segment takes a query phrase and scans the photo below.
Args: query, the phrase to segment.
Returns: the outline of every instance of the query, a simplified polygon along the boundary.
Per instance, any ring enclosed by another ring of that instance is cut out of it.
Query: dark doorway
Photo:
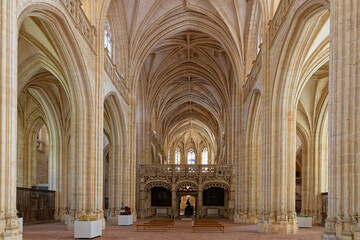
[[[191,216],[195,215],[196,207],[196,199],[194,196],[188,195],[184,195],[186,196],[181,196],[179,199],[179,211],[180,211],[179,215],[182,216]],[[191,208],[188,207],[189,203],[191,207]]]

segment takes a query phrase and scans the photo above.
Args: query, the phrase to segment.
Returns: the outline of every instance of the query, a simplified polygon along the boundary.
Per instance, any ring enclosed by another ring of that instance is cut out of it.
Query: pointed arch
[[[241,169],[242,173],[242,184],[249,187],[243,189],[240,193],[241,197],[239,198],[242,199],[240,209],[244,214],[248,214],[246,222],[252,224],[256,224],[258,220],[258,216],[257,209],[259,209],[260,189],[259,190],[260,180],[260,125],[261,127],[260,111],[261,93],[257,88],[253,92],[250,100],[249,111],[246,123],[245,150],[246,148],[245,155],[244,167]]]
[[[127,143],[126,122],[124,116],[124,114],[117,96],[115,92],[110,92],[105,96],[104,101],[104,120],[107,126],[108,136],[111,146],[110,145],[109,160],[110,167],[109,180],[110,178],[109,187],[109,209],[112,213],[112,215],[115,215],[115,212],[121,208],[121,202],[125,202],[125,196],[123,195],[127,193],[123,190],[126,179],[125,168],[127,152]]]
[[[46,48],[42,48],[45,58],[39,57],[34,61],[40,61],[42,65],[54,73],[66,91],[69,107],[71,110],[71,123],[69,131],[72,135],[67,137],[68,143],[67,159],[70,161],[65,165],[73,170],[65,173],[71,175],[67,178],[71,183],[68,188],[62,190],[68,191],[69,195],[62,199],[65,205],[60,215],[66,213],[66,209],[72,209],[77,218],[81,214],[88,208],[94,209],[102,208],[102,201],[97,201],[99,188],[94,188],[88,183],[94,180],[91,174],[85,175],[83,172],[91,166],[97,166],[97,169],[102,167],[95,160],[98,147],[95,142],[97,131],[95,127],[100,126],[87,119],[95,119],[96,111],[98,109],[92,95],[93,91],[90,85],[88,64],[79,44],[78,38],[80,34],[79,32],[73,32],[73,25],[67,11],[61,3],[57,5],[46,3],[32,3],[19,10],[18,19],[18,28],[28,16],[41,22],[43,32],[47,34],[50,42],[55,51],[51,52],[46,50]],[[45,65],[46,58],[51,59],[51,63]],[[84,201],[89,195],[93,196],[90,201]],[[102,217],[102,212],[99,211],[95,213]],[[24,75],[25,79],[30,76]],[[51,68],[55,65],[57,69]],[[87,131],[91,129],[94,131]]]

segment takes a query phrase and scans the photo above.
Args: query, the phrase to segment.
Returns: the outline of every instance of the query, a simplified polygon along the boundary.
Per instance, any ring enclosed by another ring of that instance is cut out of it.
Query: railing
[[[292,5],[295,1],[296,0],[282,0],[279,4],[279,5],[275,14],[272,20],[269,21],[270,41],[271,45],[272,44],[282,24],[286,18],[288,11]],[[256,78],[261,68],[262,64],[262,59],[261,48],[255,60],[254,59],[253,66],[250,72],[247,76],[247,80],[243,88],[244,93],[244,97],[243,101],[245,102],[253,87],[256,81]]]
[[[148,176],[152,177],[161,176],[193,176],[197,175],[206,176],[232,176],[233,172],[233,169],[231,165],[192,165],[182,164],[178,165],[172,164],[166,164],[162,165],[140,165],[140,176]]]
[[[275,14],[272,20],[271,19],[269,23],[270,31],[270,42],[272,43],[274,40],[280,27],[286,18],[287,13],[289,9],[295,0],[282,0],[279,4],[279,5]]]
[[[156,136],[156,132],[153,131],[151,136],[151,140],[152,144],[154,144],[155,147],[160,153],[163,157],[163,159],[166,159],[166,156],[164,151],[162,147],[161,146],[160,142]]]
[[[128,102],[128,92],[129,90],[127,86],[124,78],[117,70],[117,66],[114,64],[109,56],[107,49],[105,47],[105,62],[104,67],[106,72],[112,81],[113,83],[119,91],[121,95],[122,95],[126,102]]]
[[[72,17],[76,25],[76,26],[83,36],[93,51],[95,49],[96,39],[96,30],[94,26],[92,26],[82,8],[81,7],[81,1],[79,0],[62,0],[62,2]]]
[[[252,68],[250,72],[247,76],[247,80],[244,86],[243,87],[244,97],[243,101],[245,102],[253,87],[256,81],[257,76],[262,66],[262,53],[261,49],[262,45],[259,46],[260,50],[256,58],[253,62],[253,64]]]
[[[44,190],[25,188],[17,187],[17,209],[19,213],[23,218],[24,222],[28,222],[47,221],[54,220],[55,206],[55,191]]]

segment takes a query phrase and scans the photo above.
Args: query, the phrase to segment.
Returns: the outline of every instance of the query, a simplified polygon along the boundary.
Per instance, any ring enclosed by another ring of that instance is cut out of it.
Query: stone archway
[[[154,180],[149,182],[145,184],[141,184],[140,192],[139,209],[139,214],[141,218],[148,217],[156,216],[161,217],[168,217],[172,216],[172,202],[171,184],[165,181]]]
[[[185,192],[178,192],[177,195],[177,200],[179,204],[178,209],[178,213],[180,217],[192,217],[196,216],[197,212],[198,201],[197,196],[197,192],[193,192],[189,193]],[[190,205],[191,206],[186,206],[188,205],[188,200]],[[189,207],[191,207],[191,209],[186,209]]]

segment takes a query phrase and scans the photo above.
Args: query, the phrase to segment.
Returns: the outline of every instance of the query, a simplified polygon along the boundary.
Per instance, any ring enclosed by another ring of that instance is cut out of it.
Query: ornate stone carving
[[[247,80],[244,86],[243,87],[244,96],[243,101],[247,101],[246,100],[253,88],[257,79],[257,76],[261,69],[262,65],[262,55],[261,46],[263,45],[260,45],[260,50],[257,56],[257,57],[253,62],[253,66],[250,72],[247,76]]]
[[[111,79],[113,79],[113,65],[109,57],[106,57],[105,62],[105,70],[108,74]]]
[[[160,142],[156,136],[156,133],[153,131],[152,133],[151,140],[154,145],[156,148],[164,158],[165,160],[166,158],[166,156],[164,151],[162,147],[161,146]]]
[[[80,11],[79,18],[79,28],[83,35],[90,44],[92,40],[91,37],[91,29],[92,27],[85,15],[86,14],[82,11]]]
[[[206,190],[210,188],[215,187],[221,188],[225,190],[229,190],[230,188],[230,186],[228,184],[220,182],[212,182],[204,184],[203,189],[204,190]]]
[[[123,97],[126,102],[128,102],[128,98],[129,90],[125,83],[124,76],[117,71],[117,67],[112,61],[108,53],[106,48],[103,50],[105,51],[104,55],[105,57],[104,68],[109,77],[115,86]]]
[[[140,165],[140,177],[141,181],[140,186],[140,192],[147,194],[149,194],[150,189],[154,187],[163,187],[172,191],[172,205],[173,217],[175,212],[178,212],[175,207],[177,203],[176,197],[178,192],[181,193],[193,192],[192,193],[196,192],[202,203],[202,194],[203,190],[213,187],[219,187],[225,190],[234,191],[231,187],[231,180],[234,174],[232,165],[198,165],[176,164],[162,164],[160,165]],[[141,199],[142,209],[139,211],[148,212],[151,207],[146,203],[145,199]],[[235,200],[232,198],[233,194],[229,194],[230,199],[229,212],[234,212],[234,204]]]
[[[177,191],[185,192],[190,191],[196,191],[198,190],[198,186],[191,182],[183,182],[179,184],[178,184],[176,188]]]
[[[62,2],[65,7],[66,8],[76,24],[81,34],[89,45],[94,52],[95,47],[96,33],[96,29],[92,26],[86,15],[81,7],[81,1],[79,0],[62,0]]]
[[[150,189],[154,187],[162,187],[167,189],[171,189],[171,185],[169,183],[163,182],[151,182],[147,184],[145,188],[146,189]]]
[[[286,18],[287,13],[293,2],[296,2],[293,0],[282,0],[279,5],[275,14],[272,20],[271,19],[269,23],[270,29],[270,42],[272,43],[274,40],[276,36],[279,29],[283,22]]]
[[[203,182],[207,182],[207,184],[220,184],[222,188],[230,189],[231,179],[233,175],[233,171],[232,166],[228,165],[171,165],[166,164],[162,165],[140,165],[140,175],[142,182],[147,183],[151,181],[157,181],[162,180],[170,183],[178,184],[184,182],[190,183],[194,183],[198,185]]]
[[[75,13],[76,9],[76,5],[75,0],[65,0],[63,1],[65,6],[69,12],[74,18],[76,13],[76,11]]]

